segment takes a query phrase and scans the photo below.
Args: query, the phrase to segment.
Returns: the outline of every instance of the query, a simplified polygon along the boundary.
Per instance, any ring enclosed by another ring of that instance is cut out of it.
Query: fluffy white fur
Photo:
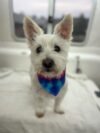
[[[28,42],[29,47],[31,52],[31,57],[30,55],[31,61],[31,67],[30,72],[32,87],[34,98],[34,104],[35,112],[38,117],[42,117],[45,114],[46,108],[51,99],[55,99],[54,110],[57,113],[64,113],[60,106],[62,100],[67,90],[67,84],[65,83],[64,87],[61,89],[60,94],[55,97],[56,96],[52,96],[43,90],[40,85],[37,78],[37,73],[42,73],[46,76],[50,77],[59,76],[59,75],[66,67],[67,61],[67,57],[70,44],[72,36],[73,26],[73,20],[71,16],[69,15],[68,15],[64,17],[62,21],[57,24],[54,30],[54,34],[44,34],[42,29],[33,21],[30,18],[26,17],[25,16],[24,23],[24,32]],[[53,60],[55,64],[52,71],[50,72],[48,72],[43,69],[42,61],[47,58],[48,57]],[[42,52],[38,54],[37,55],[36,50],[38,46],[41,46],[42,48]],[[61,49],[61,51],[59,52],[54,51],[54,47],[55,45],[59,46]]]

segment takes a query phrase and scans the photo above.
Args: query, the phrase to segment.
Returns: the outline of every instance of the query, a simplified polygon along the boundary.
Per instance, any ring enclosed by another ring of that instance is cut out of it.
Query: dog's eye
[[[59,46],[55,45],[54,47],[54,51],[59,52],[61,51],[61,48]]]
[[[37,54],[41,53],[43,49],[42,48],[41,46],[40,46],[36,48],[36,52]]]

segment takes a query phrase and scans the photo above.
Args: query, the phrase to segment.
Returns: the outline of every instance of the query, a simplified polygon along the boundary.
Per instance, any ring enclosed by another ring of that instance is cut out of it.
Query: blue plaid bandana
[[[43,89],[49,93],[55,96],[57,96],[60,91],[64,85],[65,81],[65,71],[63,71],[63,72],[59,77],[55,77],[51,78],[45,77],[41,74],[36,75],[38,76],[38,78],[39,82]]]

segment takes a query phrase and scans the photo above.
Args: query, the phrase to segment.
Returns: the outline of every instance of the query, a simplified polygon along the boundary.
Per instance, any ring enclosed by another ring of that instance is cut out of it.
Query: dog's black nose
[[[54,65],[54,61],[52,59],[48,58],[47,58],[45,59],[44,59],[42,63],[43,67],[48,68],[46,69],[50,68],[49,69],[53,67]]]

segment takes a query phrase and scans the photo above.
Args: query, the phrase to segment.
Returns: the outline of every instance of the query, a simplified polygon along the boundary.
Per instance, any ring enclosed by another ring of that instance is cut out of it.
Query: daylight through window
[[[53,31],[55,24],[59,22],[63,17],[66,14],[72,14],[74,19],[74,25],[73,38],[73,42],[82,42],[85,40],[86,36],[87,29],[88,27],[89,21],[93,12],[93,0],[54,0],[53,3],[53,8],[50,4],[49,0],[13,0],[13,9],[14,27],[14,31],[16,36],[20,38],[24,38],[23,25],[23,20],[24,16],[29,16],[38,23],[41,28],[46,32],[44,33],[48,33],[48,29],[51,24],[52,30],[50,31]],[[51,23],[48,24],[48,18],[50,18],[52,19]],[[49,10],[53,10],[53,15],[49,14]]]

